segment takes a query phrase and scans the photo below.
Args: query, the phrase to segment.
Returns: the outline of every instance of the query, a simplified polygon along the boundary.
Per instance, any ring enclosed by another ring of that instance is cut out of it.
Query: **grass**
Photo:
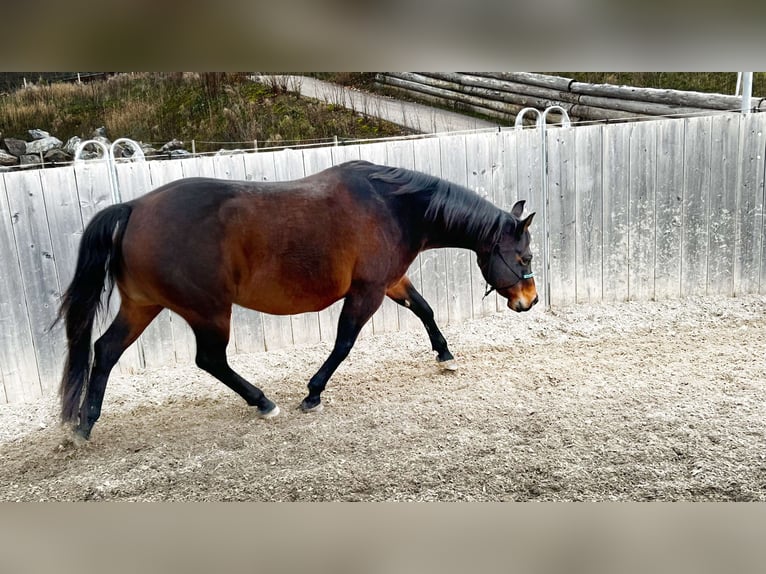
[[[260,148],[302,140],[320,140],[334,138],[367,138],[403,135],[403,128],[363,114],[299,97],[294,87],[281,82],[278,78],[266,85],[252,82],[242,73],[138,73],[113,76],[107,80],[81,84],[63,83],[42,84],[15,91],[0,98],[0,129],[2,136],[28,139],[27,129],[41,128],[65,141],[71,136],[90,137],[94,129],[103,125],[111,138],[126,137],[139,141],[160,145],[174,138],[187,142],[193,139],[199,152],[248,146],[256,139]]]

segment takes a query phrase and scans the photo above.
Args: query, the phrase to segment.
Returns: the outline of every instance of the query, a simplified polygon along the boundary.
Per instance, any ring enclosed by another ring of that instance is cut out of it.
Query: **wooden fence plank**
[[[746,117],[748,121],[753,121],[758,127],[757,133],[760,134],[760,146],[759,151],[761,160],[757,179],[756,191],[760,200],[760,210],[761,214],[760,227],[761,230],[759,248],[760,246],[760,256],[758,259],[758,267],[760,271],[759,289],[758,293],[766,293],[766,201],[766,139],[764,136],[766,133],[766,114],[761,113],[759,114],[750,114]],[[762,111],[766,107],[762,103],[761,107]],[[760,224],[756,218],[756,225]]]
[[[0,174],[0,244],[0,292],[0,378],[3,384],[0,401],[12,403],[30,400],[41,396],[42,390],[26,301],[24,296],[24,287],[14,231],[17,214],[9,207],[7,190],[15,187],[22,174]]]
[[[537,289],[541,301],[545,300],[548,278],[548,264],[546,260],[544,250],[545,242],[543,185],[542,176],[542,143],[539,129],[514,130],[516,143],[516,187],[518,200],[526,200],[526,211],[536,213],[536,220],[530,228],[531,246],[535,259],[534,270]]]
[[[187,364],[194,361],[196,353],[196,342],[192,330],[183,318],[169,310],[170,325],[172,334],[175,360],[181,364]],[[151,187],[156,188],[184,177],[183,162],[176,160],[154,161],[147,162],[151,181]]]
[[[144,361],[142,365],[146,368],[153,368],[161,366],[174,364],[176,360],[171,312],[165,309],[154,319],[141,335],[135,344],[139,345],[140,353]],[[133,162],[116,165],[116,172],[122,201],[126,202],[137,198],[154,189],[148,162]]]
[[[602,297],[603,223],[603,196],[602,159],[603,126],[582,126],[575,131],[575,175],[576,215],[575,250],[576,272],[575,298],[577,302],[590,303],[601,301]]]
[[[208,177],[213,178],[217,177],[216,172],[216,160],[214,156],[202,156],[198,157],[192,157],[180,159],[168,160],[180,163],[185,177]]]
[[[234,153],[232,154],[222,154],[212,156],[213,165],[215,177],[228,180],[245,180],[245,174],[244,153]]]
[[[319,312],[318,317],[320,340],[324,342],[334,343],[336,337],[338,321],[343,302],[339,301],[329,307]],[[333,166],[332,152],[330,147],[324,147],[322,148],[308,148],[303,151],[303,159],[305,174],[308,176]]]
[[[655,200],[655,253],[655,297],[659,299],[674,298],[680,296],[681,267],[681,242],[684,169],[685,122],[679,119],[659,122],[656,137],[657,158]]]
[[[85,227],[95,214],[104,208],[112,204],[112,191],[109,168],[105,162],[96,160],[75,164],[74,168],[83,222]],[[120,305],[120,296],[115,290],[106,307],[107,312],[101,315],[94,325],[93,342],[97,339],[111,323],[116,315]],[[139,345],[133,344],[124,352],[117,365],[118,371],[127,374],[133,373],[143,365],[143,358],[141,354]]]
[[[567,305],[576,302],[576,201],[574,149],[575,139],[573,128],[556,128],[547,131],[548,167],[548,209],[550,228],[550,278],[551,300],[552,304]]]
[[[73,168],[71,166],[63,169],[46,169],[39,172],[41,180],[54,261],[58,278],[58,291],[56,295],[57,313],[63,292],[68,288],[75,271],[79,246],[83,231],[82,219]],[[41,379],[42,388],[51,390],[57,387],[66,354],[66,338],[63,321],[59,321],[51,330],[57,347],[55,358],[58,365],[58,374],[51,380]]]
[[[27,311],[38,368],[40,380],[49,384],[60,376],[61,363],[56,359],[65,351],[61,340],[50,329],[58,309],[60,290],[48,225],[46,209],[39,171],[29,171],[19,173],[12,186],[7,189],[8,204],[13,217],[14,234],[16,239],[16,246],[27,305]]]
[[[369,324],[372,328],[372,332],[376,334],[388,332],[395,332],[399,330],[399,317],[397,307],[399,306],[388,298],[384,298],[383,302],[372,318]],[[390,161],[388,157],[385,143],[359,145],[360,159],[382,165],[396,165],[396,161]]]
[[[77,185],[80,206],[83,217],[83,222],[85,226],[97,212],[112,204],[112,199],[108,167],[104,162],[95,160],[79,164],[75,164],[74,168]]]
[[[473,316],[472,303],[473,299],[471,290],[472,284],[471,276],[473,263],[471,258],[472,252],[465,249],[448,248],[447,253],[447,289],[449,300],[449,324],[457,324]],[[461,135],[444,136],[440,139],[441,149],[441,156],[442,178],[462,186],[467,186],[467,174],[466,169],[467,155],[465,136]]]
[[[466,162],[467,170],[466,177],[467,187],[485,199],[496,205],[494,196],[493,179],[497,167],[496,162],[496,154],[497,138],[489,137],[485,134],[467,134],[465,138],[466,148]],[[494,292],[485,298],[486,282],[476,262],[476,255],[471,252],[468,256],[471,274],[472,317],[485,316],[497,311],[497,296]]]
[[[647,300],[654,298],[655,290],[654,284],[655,264],[655,198],[657,154],[656,145],[656,122],[645,122],[635,124],[630,137],[629,148],[629,206],[628,217],[629,221],[628,256],[628,293],[630,299]]]
[[[707,282],[708,235],[711,149],[711,124],[710,117],[686,118],[684,178],[682,242],[681,295],[701,295],[705,293]]]
[[[292,327],[290,317],[260,314],[263,330],[264,350],[269,350],[288,347],[293,344]],[[257,153],[245,155],[246,180],[265,182],[279,181],[276,176],[275,159],[275,153]]]
[[[386,157],[385,164],[406,169],[415,169],[415,140],[404,140],[385,143]],[[410,310],[395,304],[387,299],[383,304],[396,309],[398,317],[398,330],[419,330],[423,328],[422,323]],[[422,273],[420,256],[416,258],[407,271],[407,275],[414,287],[422,294]]]
[[[734,295],[734,275],[736,224],[735,220],[738,170],[738,156],[740,115],[722,115],[712,117],[711,133],[712,137],[710,188],[708,266],[707,274],[708,278],[706,294]]]
[[[517,185],[518,160],[517,155],[517,137],[518,131],[511,129],[507,129],[497,132],[496,136],[495,159],[496,168],[493,173],[493,196],[495,204],[506,211],[510,211],[515,202],[519,200]],[[493,293],[497,312],[506,308],[507,300]],[[535,251],[537,245],[532,245],[534,259],[533,264],[533,272],[537,270],[542,259],[539,253]],[[533,226],[536,228],[542,225],[542,218],[537,215]],[[525,212],[530,213],[531,206],[528,202],[525,206]]]
[[[324,147],[322,148],[308,148],[303,151],[303,161],[306,176],[311,175],[333,166],[332,147]],[[343,302],[339,301],[329,307],[319,312],[318,316],[320,340],[324,342],[333,343],[336,337],[338,321]]]
[[[617,124],[604,126],[603,189],[603,239],[604,260],[603,265],[603,292],[605,301],[626,301],[629,295],[628,283],[629,231],[629,156],[630,136],[635,126],[631,124]]]
[[[275,176],[277,181],[290,181],[303,178],[305,173],[304,168],[302,151],[286,149],[280,152],[275,153],[274,159],[275,167]],[[319,342],[321,338],[319,319],[317,312],[290,315],[292,327],[293,344],[299,345]]]
[[[306,176],[317,173],[332,166],[333,164],[331,148],[329,147],[323,147],[321,148],[311,148],[305,149],[303,154],[304,168]]]
[[[418,289],[434,312],[436,322],[442,326],[449,321],[449,296],[447,286],[447,252],[442,248],[421,253],[413,265],[420,261],[420,272],[421,280]],[[414,169],[441,178],[441,158],[440,141],[435,137],[414,141]]]
[[[762,266],[764,191],[764,160],[766,144],[766,130],[764,124],[763,114],[750,114],[742,119],[742,147],[740,167],[741,171],[737,205],[738,239],[738,248],[736,256],[737,269],[735,275],[735,294],[759,293]]]
[[[331,147],[331,152],[333,160],[333,165],[338,165],[345,162],[360,159],[360,145],[341,145]]]

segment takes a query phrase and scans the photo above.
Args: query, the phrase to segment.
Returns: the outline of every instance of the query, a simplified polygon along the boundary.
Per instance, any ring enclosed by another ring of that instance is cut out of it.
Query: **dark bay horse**
[[[507,306],[516,311],[528,311],[538,300],[530,265],[532,256],[528,229],[534,214],[522,219],[523,200],[516,203],[509,214],[466,188],[419,172],[354,160],[296,181],[268,183],[192,178],[175,181],[132,201],[105,208],[90,221],[82,237],[75,274],[62,300],[59,317],[65,319],[68,353],[60,388],[63,421],[75,424],[75,439],[87,439],[100,414],[109,373],[120,357],[164,307],[186,319],[197,339],[196,364],[239,394],[264,417],[275,416],[280,410],[264,393],[230,368],[226,355],[233,303],[269,314],[295,314],[321,310],[343,298],[334,350],[309,382],[301,408],[307,412],[321,408],[320,396],[329,378],[351,350],[360,331],[387,296],[414,312],[423,322],[439,362],[449,365],[453,358],[435,321],[433,311],[404,274],[419,252],[431,248],[456,247],[474,250],[480,270],[490,287],[509,300]],[[122,303],[113,322],[91,349],[91,333],[106,281],[109,291],[116,283]]]

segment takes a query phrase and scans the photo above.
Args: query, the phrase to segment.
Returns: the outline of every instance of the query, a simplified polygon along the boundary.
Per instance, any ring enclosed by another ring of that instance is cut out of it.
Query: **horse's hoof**
[[[322,403],[318,403],[318,404],[311,407],[307,407],[305,403],[306,402],[302,402],[300,407],[303,412],[306,413],[321,413],[324,407]]]
[[[458,370],[458,365],[456,359],[449,359],[444,361],[440,361],[439,362],[437,358],[437,363],[442,370],[449,371],[454,371]]]
[[[64,438],[57,448],[59,451],[72,450],[76,450],[84,446],[88,443],[88,439],[82,433],[75,431],[70,435]]]
[[[270,419],[276,417],[280,414],[280,408],[275,404],[272,409],[266,412],[263,412],[260,410],[257,411],[258,417],[262,419]]]

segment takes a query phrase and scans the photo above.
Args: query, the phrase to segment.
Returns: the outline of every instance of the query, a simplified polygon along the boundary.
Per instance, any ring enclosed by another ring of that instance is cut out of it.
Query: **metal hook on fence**
[[[81,142],[77,147],[74,154],[74,161],[75,165],[83,163],[91,160],[87,160],[81,156],[87,146],[94,145],[102,150],[102,156],[95,161],[106,161],[109,173],[109,181],[113,204],[121,203],[121,196],[117,179],[115,150],[117,145],[126,144],[133,149],[133,154],[130,159],[132,160],[145,161],[145,156],[139,143],[127,138],[119,138],[113,142],[109,147],[102,141],[92,139]]]
[[[110,149],[110,156],[112,159],[116,159],[115,150],[117,145],[127,145],[133,149],[133,155],[128,158],[121,158],[132,160],[144,161],[145,157],[144,153],[139,143],[128,138],[120,138],[111,143]]]

